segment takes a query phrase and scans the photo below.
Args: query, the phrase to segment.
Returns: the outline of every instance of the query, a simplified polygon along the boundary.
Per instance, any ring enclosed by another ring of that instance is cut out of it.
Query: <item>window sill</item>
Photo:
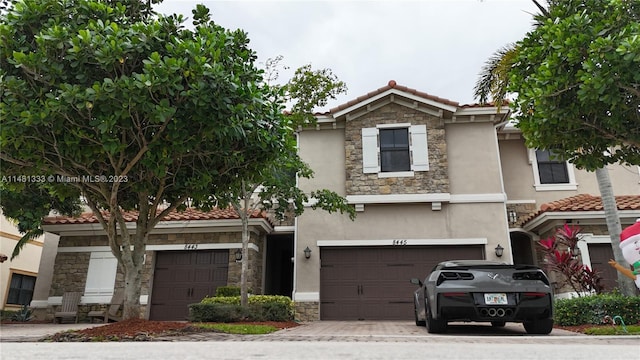
[[[573,191],[577,190],[577,184],[574,184],[568,183],[566,184],[538,184],[534,185],[537,192],[538,191]]]
[[[414,177],[414,172],[412,171],[405,171],[403,172],[379,172],[378,175],[379,178],[383,178],[400,177]]]

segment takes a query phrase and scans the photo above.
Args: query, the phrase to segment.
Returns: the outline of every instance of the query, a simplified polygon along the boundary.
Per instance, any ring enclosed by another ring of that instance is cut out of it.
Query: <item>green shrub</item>
[[[242,320],[247,318],[248,311],[239,305],[231,304],[209,304],[198,303],[189,305],[189,320],[195,322],[233,322]]]
[[[289,321],[293,319],[294,311],[293,302],[289,297],[277,295],[255,295],[248,298],[248,307],[244,310],[240,305],[240,296],[222,297],[206,297],[198,304],[194,304],[190,305],[190,321],[209,322],[259,321]]]
[[[628,297],[615,293],[607,293],[596,295],[566,299],[556,300],[554,312],[554,322],[559,325],[567,326],[587,324],[604,324],[606,316],[612,317],[617,316],[621,316],[626,324],[636,324],[640,322],[640,296]]]
[[[223,297],[240,296],[241,294],[241,290],[239,287],[235,286],[221,286],[216,289],[216,297]]]

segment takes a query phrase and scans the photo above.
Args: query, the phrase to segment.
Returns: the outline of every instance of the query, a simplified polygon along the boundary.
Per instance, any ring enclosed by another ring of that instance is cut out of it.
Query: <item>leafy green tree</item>
[[[607,225],[612,241],[612,248],[616,261],[624,259],[619,246],[621,227],[610,180],[605,165],[613,163],[640,164],[640,67],[640,2],[626,0],[550,1],[548,18],[539,18],[540,23],[517,44],[517,55],[510,71],[508,90],[518,94],[513,106],[517,115],[518,125],[530,147],[552,149],[579,168],[595,171],[605,209]],[[635,290],[632,282],[619,275],[619,285],[624,294],[633,295]]]
[[[240,30],[230,31],[209,20],[207,7],[199,6],[194,9],[194,30],[184,29],[182,15],[163,16],[152,13],[149,2],[134,0],[19,0],[0,16],[0,126],[1,160],[25,174],[55,176],[51,191],[83,198],[107,233],[109,245],[123,272],[125,285],[124,318],[140,318],[141,276],[147,239],[154,226],[169,212],[182,209],[188,199],[205,207],[219,194],[224,194],[237,179],[250,176],[277,158],[288,140],[292,127],[282,112],[282,100],[276,91],[263,82],[263,72],[254,65],[256,54],[249,48],[247,34]],[[128,231],[124,213],[127,209],[138,211],[135,230]]]
[[[518,94],[514,103],[519,127],[531,147],[553,149],[580,168],[594,170],[612,163],[640,164],[640,2],[628,0],[563,0],[550,2],[548,18],[539,18],[540,23],[517,44],[518,50],[510,71],[508,90]]]
[[[260,210],[269,210],[277,219],[281,220],[288,216],[300,216],[305,209],[305,204],[309,204],[313,210],[320,209],[331,212],[347,213],[353,221],[355,217],[355,209],[342,197],[333,191],[326,189],[320,189],[305,193],[297,185],[297,178],[311,178],[314,172],[298,155],[295,134],[291,132],[287,142],[276,159],[262,170],[254,173],[249,177],[244,177],[230,190],[227,201],[232,205],[242,220],[242,266],[240,286],[241,292],[241,305],[246,306],[248,302],[247,274],[249,257],[248,248],[250,233],[248,227],[249,215]],[[330,69],[313,70],[309,64],[296,69],[292,79],[283,85],[274,85],[292,105],[287,115],[293,128],[315,124],[316,119],[312,111],[318,107],[325,106],[329,98],[334,98],[339,94],[346,91],[346,85],[335,76]],[[278,79],[281,56],[267,60],[265,72],[267,76],[266,81],[270,83]]]
[[[550,0],[546,9],[533,0],[540,11],[534,18],[534,29],[521,41],[503,48],[487,61],[474,90],[476,96],[482,103],[490,100],[500,103],[509,92],[518,95],[513,107],[517,116],[517,126],[521,129],[529,147],[555,150],[564,158],[587,170],[595,171],[605,211],[607,226],[612,242],[612,248],[616,261],[625,263],[618,245],[621,228],[611,181],[605,165],[616,162],[639,164],[638,149],[640,105],[638,101],[640,42],[638,35],[638,2],[622,0],[580,2],[582,1]],[[619,274],[618,281],[623,294],[632,295],[635,290],[632,282]]]

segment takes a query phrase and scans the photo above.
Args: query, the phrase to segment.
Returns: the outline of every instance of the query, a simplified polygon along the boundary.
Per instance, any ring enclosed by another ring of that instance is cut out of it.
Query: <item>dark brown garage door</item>
[[[408,281],[412,278],[423,279],[438,262],[454,259],[483,259],[483,245],[472,245],[470,246],[379,247],[361,248],[363,247],[352,248],[346,247],[321,249],[321,284],[320,295],[322,320],[413,320],[413,308],[412,295],[416,287]]]
[[[186,320],[188,316],[188,304],[200,302],[204,297],[215,295],[216,287],[227,285],[229,254],[228,250],[206,250],[202,251],[169,251],[157,253],[151,301],[150,320]]]

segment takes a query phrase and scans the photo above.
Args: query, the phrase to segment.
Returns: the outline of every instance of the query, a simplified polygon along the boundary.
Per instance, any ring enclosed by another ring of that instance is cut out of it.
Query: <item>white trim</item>
[[[110,247],[106,246],[76,246],[72,247],[59,247],[57,251],[61,253],[94,252],[111,251]],[[238,249],[242,247],[242,243],[207,243],[205,244],[197,244],[197,248],[193,251],[202,250],[232,249]],[[164,245],[146,245],[145,251],[157,251],[180,250],[192,251],[194,249],[185,249],[185,244],[166,244]],[[259,252],[259,247],[251,242],[248,247],[258,252]]]
[[[420,203],[439,202],[462,203],[506,203],[506,194],[502,193],[470,194],[458,194],[452,195],[448,193],[431,193],[429,194],[399,194],[377,195],[347,195],[346,198],[349,204],[383,204],[406,203]]]
[[[273,230],[274,229],[272,234],[275,233],[291,233],[295,232],[295,226],[274,226]]]
[[[320,297],[319,292],[294,292],[293,295],[293,299],[291,299],[295,302],[316,302],[320,300]]]
[[[379,246],[413,246],[436,245],[484,245],[488,244],[488,238],[449,238],[447,239],[378,239],[356,240],[317,240],[316,245],[319,247],[328,247]]]
[[[391,124],[378,124],[377,123],[376,128],[381,129],[388,129],[403,128],[407,128],[411,127],[412,124],[410,123],[393,123]]]
[[[461,108],[457,109],[453,115],[457,117],[459,116],[482,115],[495,115],[506,114],[510,112],[509,106],[503,106],[498,113],[498,107],[481,107]]]
[[[448,105],[432,100],[421,97],[402,91],[400,91],[394,88],[392,88],[381,93],[364,100],[344,109],[333,114],[334,118],[337,118],[341,116],[349,113],[368,104],[372,103],[389,95],[394,94],[428,105],[452,112],[456,112],[458,109],[456,106]]]
[[[377,195],[347,195],[346,198],[348,203],[352,204],[359,203],[357,204],[392,203],[404,203],[427,202],[448,202],[450,199],[450,193],[433,193],[431,194],[399,194]]]
[[[241,219],[221,219],[219,220],[198,220],[176,221],[163,221],[159,223],[152,229],[151,234],[183,233],[187,229],[192,233],[228,232],[233,231],[238,232],[242,230]],[[57,224],[43,225],[41,229],[62,236],[77,236],[90,234],[93,235],[107,235],[100,223],[91,223],[87,224]],[[262,229],[265,233],[274,230],[265,218],[253,218],[249,220],[249,226],[253,227],[252,232],[257,233],[257,229]],[[127,222],[127,228],[131,234],[135,233],[136,227],[135,222]]]
[[[414,171],[405,171],[403,172],[378,172],[378,178],[382,178],[401,177],[411,177],[415,176],[415,175]]]
[[[81,305],[94,304],[109,304],[111,300],[112,296],[82,296],[80,302]],[[43,307],[61,305],[62,303],[62,296],[52,296],[45,300],[41,300],[37,301],[37,307]],[[148,295],[140,295],[140,305],[148,305]],[[36,301],[32,301],[32,306],[35,306]]]

